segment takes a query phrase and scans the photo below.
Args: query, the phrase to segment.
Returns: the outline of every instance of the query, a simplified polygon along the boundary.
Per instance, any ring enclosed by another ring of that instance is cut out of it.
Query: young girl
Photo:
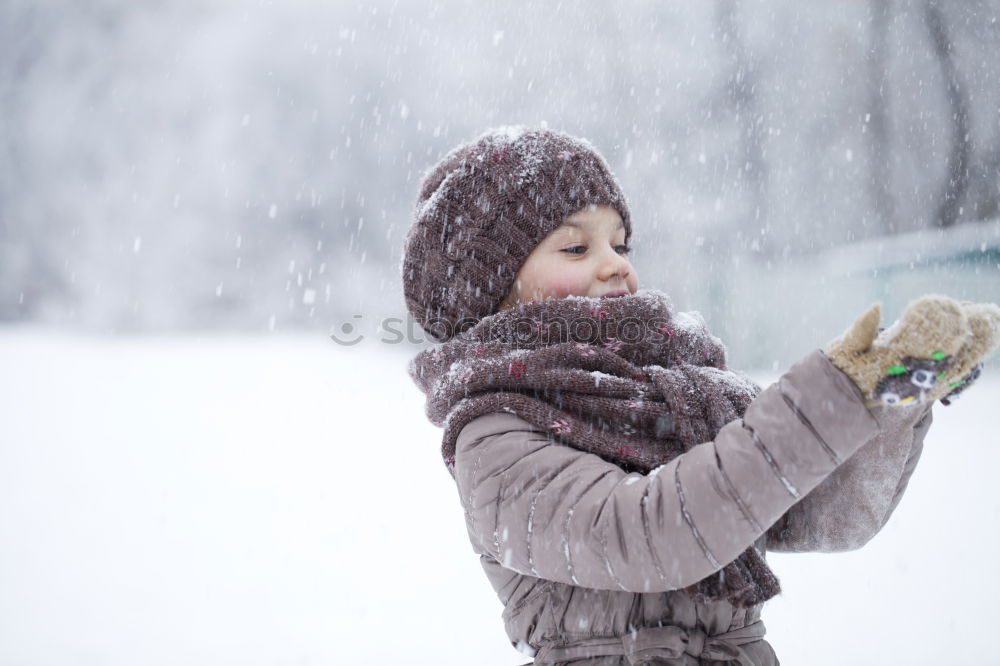
[[[457,484],[471,543],[504,607],[502,617],[511,643],[539,664],[614,665],[778,664],[760,619],[761,605],[781,590],[765,559],[766,551],[839,551],[860,548],[882,528],[898,503],[919,457],[935,400],[961,390],[977,375],[981,359],[1000,341],[1000,309],[929,296],[911,305],[899,322],[881,333],[876,305],[842,336],[801,360],[765,391],[725,365],[725,350],[698,313],[677,313],[663,292],[641,288],[628,257],[632,225],[626,200],[604,161],[588,142],[551,131],[503,127],[452,151],[426,175],[404,251],[403,276],[407,309],[439,344],[415,356],[409,374],[427,396],[427,416],[444,430],[442,458]]]

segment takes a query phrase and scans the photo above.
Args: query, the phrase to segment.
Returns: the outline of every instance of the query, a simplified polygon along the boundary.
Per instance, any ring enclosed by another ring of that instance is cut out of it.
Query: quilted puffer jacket
[[[638,664],[772,666],[780,663],[764,636],[760,605],[741,610],[727,602],[695,603],[682,589],[716,571],[715,563],[729,563],[752,544],[761,552],[845,551],[859,548],[880,531],[899,502],[920,454],[932,417],[929,405],[868,410],[857,387],[817,349],[762,391],[741,418],[723,427],[713,441],[705,442],[647,474],[629,473],[597,456],[566,446],[514,414],[499,412],[481,416],[464,426],[457,441],[455,473],[471,543],[504,607],[502,617],[511,644],[535,660],[531,664],[572,664],[576,666],[634,666]]]

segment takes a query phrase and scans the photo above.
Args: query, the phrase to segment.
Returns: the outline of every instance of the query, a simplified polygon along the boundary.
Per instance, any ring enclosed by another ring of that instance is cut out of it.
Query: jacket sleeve
[[[713,441],[705,442],[644,475],[626,472],[597,456],[561,444],[513,414],[486,414],[463,427],[456,444],[455,477],[474,550],[519,573],[589,588],[645,592],[685,588],[726,565],[757,540],[774,523],[878,432],[878,425],[854,384],[817,349],[793,367],[752,402],[743,417],[724,426]]]
[[[838,552],[858,549],[872,539],[884,526],[900,501],[922,452],[924,438],[934,418],[930,404],[911,407],[883,407],[872,411],[879,425],[879,433],[863,446],[804,498],[789,509],[783,517],[768,530],[767,549],[780,552]]]

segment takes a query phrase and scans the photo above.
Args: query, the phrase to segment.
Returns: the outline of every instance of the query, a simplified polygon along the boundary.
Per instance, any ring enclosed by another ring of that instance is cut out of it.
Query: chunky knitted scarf
[[[634,294],[609,298],[570,297],[528,303],[487,316],[451,340],[421,352],[409,364],[409,374],[427,396],[426,413],[433,424],[444,427],[442,454],[447,468],[454,478],[455,444],[459,432],[472,419],[490,412],[510,412],[542,429],[560,443],[595,454],[629,472],[648,472],[699,444],[713,439],[723,426],[742,415],[761,388],[743,374],[727,369],[723,344],[709,333],[701,314],[674,312],[666,293],[643,288]],[[780,593],[779,581],[752,544],[734,562],[685,590],[697,601],[726,599],[738,607],[750,607]]]

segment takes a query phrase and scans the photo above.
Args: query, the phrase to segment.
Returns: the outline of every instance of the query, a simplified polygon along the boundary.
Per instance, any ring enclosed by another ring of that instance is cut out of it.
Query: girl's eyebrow
[[[563,226],[567,226],[572,227],[583,230],[588,230],[584,226],[572,221],[563,221]],[[615,231],[619,230],[624,228],[624,223],[622,220],[616,228]]]

